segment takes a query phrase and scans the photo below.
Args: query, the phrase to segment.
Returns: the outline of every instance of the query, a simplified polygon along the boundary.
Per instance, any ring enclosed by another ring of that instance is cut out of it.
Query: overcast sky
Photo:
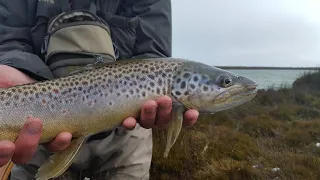
[[[173,26],[173,56],[199,61],[212,65],[229,65],[252,66],[320,66],[320,0],[195,0],[172,0]]]

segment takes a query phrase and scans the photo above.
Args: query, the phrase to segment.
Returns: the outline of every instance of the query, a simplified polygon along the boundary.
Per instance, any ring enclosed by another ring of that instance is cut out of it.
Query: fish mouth
[[[244,87],[241,87],[239,86],[233,89],[234,92],[231,92],[231,90],[227,90],[222,92],[215,97],[212,101],[214,103],[222,103],[229,99],[231,97],[238,98],[236,97],[248,96],[255,95],[256,94],[258,90],[257,88],[258,84],[251,84],[253,85],[248,85]],[[226,97],[223,97],[224,96]]]
[[[245,88],[244,92],[242,94],[246,95],[247,93],[247,95],[254,94],[259,90],[257,88],[258,84],[253,84],[251,85],[247,85]]]

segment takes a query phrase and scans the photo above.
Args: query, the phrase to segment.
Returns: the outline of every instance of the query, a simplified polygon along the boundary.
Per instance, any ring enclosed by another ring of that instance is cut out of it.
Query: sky
[[[306,67],[315,66],[320,67],[320,0],[196,0],[172,0],[173,40],[172,57],[185,58],[216,66],[273,66],[296,67]]]

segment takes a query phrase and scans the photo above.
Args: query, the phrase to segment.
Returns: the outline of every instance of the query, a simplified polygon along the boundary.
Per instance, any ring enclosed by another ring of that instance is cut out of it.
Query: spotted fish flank
[[[174,100],[173,119],[168,129],[167,143],[164,154],[165,158],[178,137],[182,124],[182,117],[184,110],[192,108],[202,112],[216,112],[232,108],[247,102],[255,96],[257,83],[247,78],[242,77],[223,70],[200,63],[181,59],[165,58],[155,59],[123,60],[110,64],[94,66],[89,69],[59,79],[12,87],[5,89],[0,89],[0,140],[15,140],[27,117],[32,116],[42,119],[44,130],[40,142],[45,143],[52,140],[58,133],[64,131],[72,133],[75,138],[67,150],[55,154],[44,164],[40,168],[36,176],[37,180],[43,180],[59,176],[70,166],[82,145],[89,136],[105,130],[111,130],[120,124],[127,117],[138,117],[141,106],[147,99],[154,99],[163,95],[168,95]]]

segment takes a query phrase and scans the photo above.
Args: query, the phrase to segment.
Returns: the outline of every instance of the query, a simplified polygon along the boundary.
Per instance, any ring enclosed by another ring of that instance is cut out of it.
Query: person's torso
[[[124,59],[129,58],[133,55],[134,47],[136,36],[135,32],[137,24],[137,19],[133,17],[130,17],[130,4],[123,1],[117,0],[96,0],[100,3],[96,3],[98,7],[97,15],[104,19],[108,24],[110,28],[112,39],[115,44],[118,48],[119,52],[119,59]],[[53,17],[69,9],[78,9],[89,10],[90,6],[91,0],[36,0],[38,1],[33,0],[34,3],[29,3],[30,6],[29,9],[30,10],[36,9],[36,14],[30,13],[30,18],[34,18],[34,25],[31,31],[32,38],[34,47],[36,52],[39,53],[46,33],[48,21]]]

